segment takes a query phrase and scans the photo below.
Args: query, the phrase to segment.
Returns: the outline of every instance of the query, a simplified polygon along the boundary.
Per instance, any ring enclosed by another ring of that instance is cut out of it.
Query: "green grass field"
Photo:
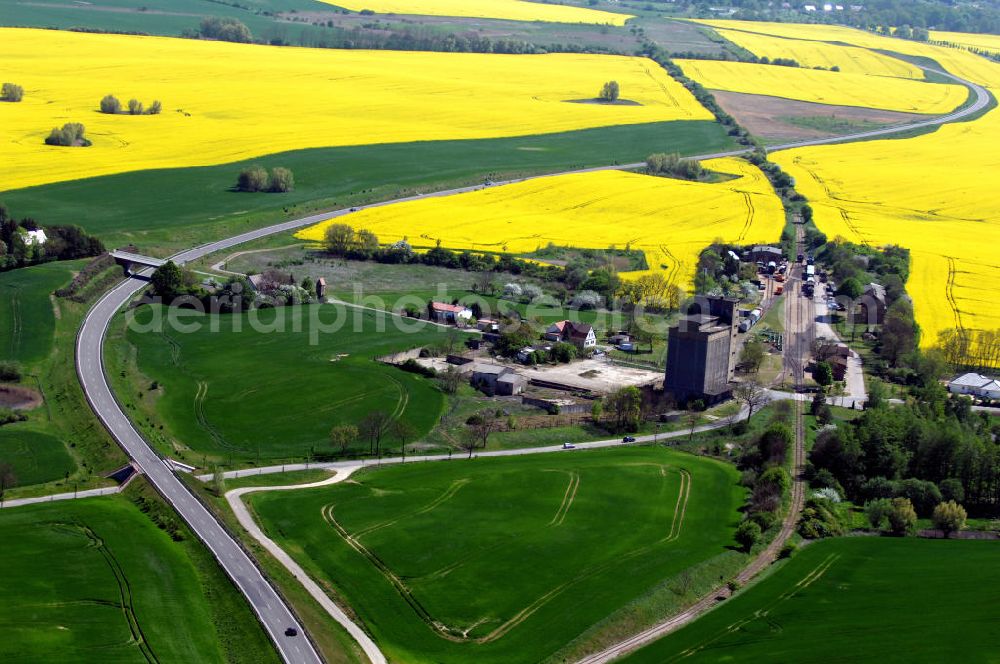
[[[0,273],[0,359],[12,359],[27,365],[43,359],[51,352],[55,327],[55,317],[49,295],[72,279],[71,266],[79,263],[54,262],[17,270]]]
[[[251,495],[251,503],[267,532],[323,583],[328,581],[360,617],[391,660],[414,662],[487,662],[538,661],[554,653],[622,607],[690,567],[727,551],[743,497],[734,467],[657,447],[610,451],[577,451],[535,456],[408,464],[355,474],[350,483],[300,491]]]
[[[706,153],[729,148],[734,144],[719,124],[705,120],[611,127],[565,133],[487,140],[443,141],[300,150],[214,167],[144,171],[2,192],[2,200],[14,216],[32,216],[44,223],[78,223],[112,246],[134,242],[144,251],[164,254],[284,219],[302,216],[312,212],[392,198],[401,195],[516,175],[534,174],[597,165],[642,161],[651,152]],[[231,192],[240,169],[250,163],[291,168],[295,175],[295,191],[281,196]]]
[[[16,486],[33,485],[64,478],[78,468],[61,440],[45,432],[36,430],[34,423],[12,423],[0,428],[0,461],[10,464],[16,478]]]
[[[194,313],[186,314],[186,322],[205,323],[199,331],[185,334],[165,325],[163,332],[128,331],[127,341],[122,339],[123,318],[115,323],[109,358],[117,381],[124,370],[131,380],[119,383],[117,392],[130,409],[139,408],[134,419],[162,422],[166,430],[150,427],[151,440],[165,451],[201,465],[205,460],[231,464],[305,457],[311,452],[333,452],[327,438],[332,425],[358,423],[369,411],[381,409],[409,423],[414,429],[412,440],[426,433],[438,421],[444,397],[431,380],[374,362],[373,356],[409,349],[442,339],[444,328],[417,323],[418,329],[407,333],[396,328],[393,318],[327,304],[256,311],[245,315],[212,317]],[[313,316],[332,326],[339,313],[347,316],[340,331],[319,334],[316,346],[310,343]],[[138,311],[139,323],[149,322],[156,312],[151,306]],[[359,441],[355,452],[368,452],[368,443]],[[211,321],[219,324],[218,332],[212,332]],[[384,320],[384,330],[379,332],[378,319]],[[388,437],[382,443],[399,445]]]
[[[630,663],[699,662],[944,662],[995,662],[1000,648],[1000,633],[996,621],[1000,569],[996,564],[1000,551],[999,542],[951,541],[875,538],[853,538],[816,542],[798,553],[777,572],[692,624],[623,660]]]
[[[3,601],[0,605],[0,660],[11,662],[277,662],[277,656],[248,607],[207,553],[190,535],[182,542],[175,542],[123,496],[20,507],[0,512],[0,566],[3,570]]]

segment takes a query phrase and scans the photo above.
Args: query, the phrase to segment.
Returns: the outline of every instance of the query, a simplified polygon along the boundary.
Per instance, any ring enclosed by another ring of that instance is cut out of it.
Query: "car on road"
[[[285,636],[289,637],[293,637],[298,635],[298,632],[296,628],[292,627],[288,627],[284,632]]]
[[[628,443],[635,442],[637,438],[630,436],[624,436],[622,440],[623,443]]]
[[[563,449],[575,449],[576,447],[573,443],[565,442],[567,443],[563,443],[562,448]]]
[[[349,211],[352,212],[356,212],[360,209],[356,207],[351,207]]]

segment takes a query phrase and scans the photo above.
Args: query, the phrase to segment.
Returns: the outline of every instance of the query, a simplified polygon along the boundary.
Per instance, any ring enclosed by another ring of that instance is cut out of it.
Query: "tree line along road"
[[[250,604],[285,662],[310,664],[322,661],[293,611],[238,542],[176,476],[132,424],[116,399],[106,378],[103,351],[105,336],[112,318],[146,286],[144,281],[130,279],[122,282],[104,295],[87,314],[78,333],[76,348],[76,366],[79,380],[90,405],[99,419],[163,497],[178,513],[204,543]],[[923,68],[950,78],[966,86],[976,98],[970,105],[949,115],[900,126],[858,133],[848,136],[771,146],[770,151],[874,138],[954,122],[979,112],[990,103],[991,95],[980,86],[938,70]],[[184,263],[266,236],[296,229],[350,213],[349,208],[288,221],[189,249],[171,257],[175,262]],[[386,201],[368,207],[472,191],[481,187],[470,186]],[[749,148],[722,153],[692,156],[693,160],[747,154]],[[590,168],[583,171],[641,168],[641,163]],[[291,627],[297,631],[296,636],[285,636],[285,630]],[[366,653],[375,661],[380,654]],[[140,276],[148,276],[152,271],[146,270]],[[497,184],[502,186],[522,179]]]

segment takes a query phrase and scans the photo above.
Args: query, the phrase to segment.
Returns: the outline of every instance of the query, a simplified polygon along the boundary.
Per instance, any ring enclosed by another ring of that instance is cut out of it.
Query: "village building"
[[[784,257],[782,250],[780,248],[768,245],[754,245],[747,253],[747,258],[748,262],[758,263],[762,263],[766,264],[771,261],[778,263],[782,261]]]
[[[512,368],[495,364],[482,363],[474,366],[471,373],[471,385],[490,396],[509,396],[521,394],[527,385],[527,380],[523,377],[514,372]]]
[[[455,305],[439,302],[431,301],[428,308],[432,320],[441,323],[457,325],[467,323],[472,319],[473,313],[470,309],[461,305]]]
[[[887,310],[886,290],[882,285],[875,283],[869,283],[864,289],[863,294],[859,300],[853,323],[870,326],[883,324]]]
[[[716,403],[729,397],[732,391],[738,350],[737,336],[738,328],[737,298],[700,298],[677,324],[669,329],[667,358],[664,388],[680,404],[695,400],[701,400],[707,405]]]
[[[994,379],[975,373],[967,373],[949,382],[947,387],[952,394],[966,395],[984,399],[996,400],[1000,400],[1000,380]]]
[[[544,339],[555,342],[571,343],[580,350],[586,350],[595,348],[597,343],[596,335],[591,325],[567,320],[552,323],[547,329],[544,335]]]

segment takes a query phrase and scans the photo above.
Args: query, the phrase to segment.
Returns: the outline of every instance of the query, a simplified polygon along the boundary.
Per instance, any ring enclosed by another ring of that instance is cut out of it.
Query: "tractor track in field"
[[[126,279],[102,295],[83,318],[76,340],[75,366],[81,388],[91,408],[108,431],[153,485],[211,552],[219,564],[247,600],[284,662],[299,664],[317,664],[322,661],[311,639],[290,605],[237,540],[177,476],[131,421],[111,388],[103,358],[103,347],[112,320],[147,284],[140,279]],[[971,104],[949,114],[909,124],[860,132],[852,135],[795,142],[770,147],[771,152],[806,147],[882,138],[919,129],[933,128],[978,114],[991,104],[992,96],[984,87],[932,67],[921,67],[965,86],[976,98]],[[174,262],[183,264],[257,239],[301,228],[351,214],[351,209],[344,208],[282,222],[188,249],[169,256]],[[480,190],[484,185],[474,185],[403,197],[364,206],[368,208]],[[386,661],[378,647],[350,619],[344,618],[345,626],[371,660]],[[645,165],[639,162],[578,169],[512,180],[497,186],[561,174],[637,169]],[[745,148],[703,155],[692,155],[688,158],[701,160],[746,155],[752,149]],[[288,627],[294,627],[302,638],[282,637]],[[624,644],[637,638],[633,637],[618,645],[619,653],[628,652]],[[152,268],[138,272],[137,277],[149,277]]]

